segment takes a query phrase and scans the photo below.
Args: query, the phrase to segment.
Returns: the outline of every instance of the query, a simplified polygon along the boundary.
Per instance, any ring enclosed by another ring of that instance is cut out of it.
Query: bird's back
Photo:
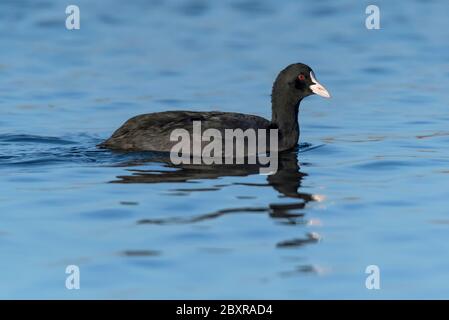
[[[244,131],[248,129],[269,129],[271,122],[261,117],[253,115],[239,113],[214,111],[210,112],[178,111],[168,111],[139,115],[131,118],[115,131],[111,137],[98,146],[106,148],[133,151],[156,151],[169,152],[178,141],[170,141],[170,135],[176,129],[185,129],[192,138],[193,128],[193,123],[197,121],[201,122],[201,133],[208,129],[217,129],[223,138],[225,137],[225,129],[240,129]],[[203,145],[208,143],[203,141]]]

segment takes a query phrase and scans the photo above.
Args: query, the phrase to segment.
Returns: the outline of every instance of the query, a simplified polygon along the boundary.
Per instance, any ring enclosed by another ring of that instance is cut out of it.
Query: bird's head
[[[291,102],[292,101],[299,102],[301,99],[310,95],[315,94],[326,98],[330,98],[330,95],[326,88],[318,82],[312,69],[307,65],[300,63],[296,63],[288,66],[280,72],[275,81],[273,87],[273,97],[276,96],[282,100]]]

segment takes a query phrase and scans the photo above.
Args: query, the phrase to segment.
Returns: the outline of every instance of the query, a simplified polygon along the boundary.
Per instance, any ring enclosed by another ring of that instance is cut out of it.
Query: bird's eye
[[[302,74],[301,73],[298,77],[299,80],[301,81],[305,80],[305,76]]]

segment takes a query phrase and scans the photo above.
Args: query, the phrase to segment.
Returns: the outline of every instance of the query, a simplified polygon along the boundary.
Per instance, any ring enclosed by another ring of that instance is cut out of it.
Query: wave
[[[133,166],[161,159],[162,155],[158,152],[123,152],[97,148],[96,145],[100,143],[102,139],[98,137],[82,133],[78,134],[61,137],[46,136],[22,134],[0,134],[0,167],[31,166],[56,165],[60,164],[81,163],[95,163],[110,166]],[[322,145],[315,146],[309,143],[303,143],[298,146],[298,152],[303,153],[322,146]]]

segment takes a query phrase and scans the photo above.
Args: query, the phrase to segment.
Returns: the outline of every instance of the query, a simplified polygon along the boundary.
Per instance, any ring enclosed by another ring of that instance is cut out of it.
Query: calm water
[[[0,298],[365,298],[449,298],[449,95],[449,26],[447,1],[376,1],[381,10],[381,30],[365,29],[365,8],[371,1],[255,1],[251,0],[215,1],[198,0],[184,1],[74,1],[81,9],[81,30],[65,30],[65,1],[1,0],[0,7]],[[249,168],[173,167],[157,161],[153,154],[122,154],[96,149],[95,145],[131,116],[147,112],[178,109],[240,111],[270,118],[270,93],[272,82],[280,69],[293,62],[307,62],[334,97],[330,101],[317,97],[305,98],[300,109],[301,144],[300,152],[283,155],[278,173],[267,178]],[[81,267],[81,290],[65,289],[65,267],[71,263]],[[381,290],[365,289],[365,267],[375,264],[381,269]]]

